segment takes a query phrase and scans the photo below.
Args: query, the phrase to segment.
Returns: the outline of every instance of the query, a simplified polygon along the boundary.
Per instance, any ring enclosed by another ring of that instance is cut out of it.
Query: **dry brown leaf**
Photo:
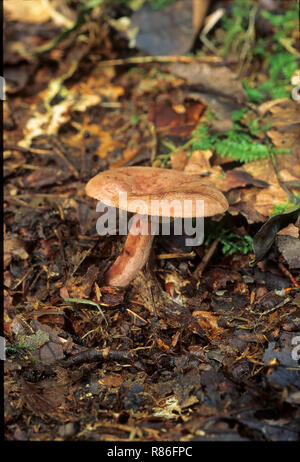
[[[47,21],[51,18],[50,11],[42,0],[28,0],[24,1],[14,0],[5,0],[3,4],[4,12],[10,20],[24,23],[43,23]]]
[[[68,91],[66,98],[57,104],[51,106],[49,102],[55,95],[51,85],[45,90],[39,94],[39,99],[32,104],[29,112],[31,116],[27,122],[23,131],[24,137],[17,145],[26,148],[30,147],[32,139],[41,135],[55,135],[63,124],[69,121],[71,116],[72,111],[84,112],[88,107],[97,105],[104,98],[109,101],[115,102],[124,92],[123,87],[111,85],[110,80],[114,75],[114,70],[103,71],[99,76],[99,70],[96,69],[94,74],[90,76],[86,82],[80,82],[73,85]],[[106,157],[106,144],[110,142],[110,135],[106,132],[100,131],[104,141],[104,148],[99,151],[100,157]],[[79,134],[74,137],[74,145],[79,146],[83,141],[83,130]],[[47,109],[45,113],[40,113],[40,101],[48,101]],[[94,127],[89,126],[89,130],[96,131],[100,129],[95,123]]]
[[[167,101],[159,101],[149,105],[148,119],[154,124],[157,129],[165,134],[169,134],[175,136],[188,136],[193,131],[197,124],[201,115],[205,109],[205,106],[201,103],[189,101],[185,103],[184,107],[185,111],[177,112],[174,109]]]
[[[93,285],[98,275],[98,266],[92,265],[88,267],[85,276],[79,276],[74,280],[72,279],[67,281],[65,287],[66,291],[71,295],[71,297],[82,299],[89,297]]]
[[[26,260],[29,256],[21,240],[17,237],[13,235],[11,235],[4,238],[4,268],[6,268],[10,263],[14,255],[15,256],[21,258],[22,260]]]
[[[247,99],[245,92],[240,81],[235,73],[225,66],[220,66],[216,67],[206,63],[192,62],[194,63],[187,64],[177,63],[171,66],[171,72],[178,76],[187,80],[189,84],[201,86],[201,91],[213,92],[217,95],[227,96],[231,99],[233,98],[240,103],[245,103]]]
[[[276,148],[290,148],[293,155],[294,154],[297,160],[298,166],[300,166],[300,108],[299,104],[297,102],[290,100],[284,100],[273,106],[269,107],[270,116],[266,117],[266,121],[271,125],[271,129],[267,133]]]
[[[122,154],[123,155],[123,159],[120,160],[111,164],[110,163],[110,168],[115,168],[120,167],[127,164],[129,161],[136,157],[139,152],[139,148],[125,148]]]
[[[217,319],[218,321],[218,316],[208,311],[195,310],[192,314],[196,319],[201,328],[205,331],[207,336],[211,339],[215,338],[216,336],[220,336],[224,331],[224,329],[218,326]]]
[[[105,375],[101,378],[98,380],[99,384],[103,387],[117,387],[121,386],[124,380],[122,376],[118,374],[111,374],[109,375]]]
[[[280,230],[277,234],[277,236],[280,235],[284,235],[293,237],[298,238],[299,238],[299,230],[295,225],[291,223],[286,227]]]
[[[245,164],[239,169],[250,173],[255,178],[257,178],[268,183],[270,187],[258,190],[253,205],[257,212],[265,216],[269,216],[273,211],[274,206],[277,204],[284,203],[287,198],[287,194],[281,187],[278,182],[271,160],[267,159],[263,159]],[[298,179],[289,171],[285,169],[280,170],[280,176],[283,181],[292,181]],[[249,191],[244,191],[241,195],[240,199],[246,203],[249,199]],[[281,156],[285,158],[285,155]]]
[[[273,100],[262,103],[258,108],[259,113],[263,116],[265,114],[269,111],[275,106],[281,103],[289,101],[291,101],[287,98],[279,98],[274,100]]]
[[[183,171],[188,159],[185,151],[179,151],[172,154],[171,154],[170,158],[172,167],[172,169],[180,171]]]
[[[85,118],[80,131],[74,135],[68,138],[68,144],[75,147],[82,146],[86,145],[85,133],[89,132],[89,140],[94,137],[99,141],[99,146],[95,149],[94,154],[99,156],[101,158],[105,158],[117,147],[124,147],[123,143],[119,141],[114,139],[111,132],[103,130],[99,125],[95,124],[90,124],[90,117]]]
[[[213,154],[211,150],[207,150],[205,151],[201,150],[197,150],[192,153],[191,157],[187,159],[187,163],[184,169],[185,172],[187,173],[203,175],[207,175],[212,169],[211,165],[210,164],[210,160]]]

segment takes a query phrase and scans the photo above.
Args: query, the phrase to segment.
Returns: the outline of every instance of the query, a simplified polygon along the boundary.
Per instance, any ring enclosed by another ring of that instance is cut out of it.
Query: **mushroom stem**
[[[148,260],[150,253],[154,236],[151,234],[149,218],[139,215],[134,215],[132,224],[130,229],[122,252],[108,271],[105,276],[105,280],[108,285],[119,287],[126,287],[135,277],[139,270],[141,270]],[[136,229],[137,225],[139,230],[139,234],[136,234]]]

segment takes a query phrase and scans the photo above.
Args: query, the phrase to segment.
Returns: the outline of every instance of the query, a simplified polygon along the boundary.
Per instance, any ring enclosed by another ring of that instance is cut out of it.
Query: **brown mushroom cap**
[[[123,167],[100,173],[91,179],[86,186],[86,194],[108,205],[132,212],[147,215],[151,215],[151,207],[152,201],[165,201],[169,203],[176,200],[182,207],[172,208],[165,214],[164,210],[159,210],[158,216],[170,217],[187,218],[202,216],[213,216],[225,212],[228,207],[228,203],[223,194],[212,185],[204,180],[200,179],[197,175],[193,175],[173,170],[148,167]],[[197,200],[204,200],[204,215],[199,215],[196,205]],[[127,203],[125,204],[119,200],[121,193],[127,193]],[[141,201],[137,207],[136,201]]]

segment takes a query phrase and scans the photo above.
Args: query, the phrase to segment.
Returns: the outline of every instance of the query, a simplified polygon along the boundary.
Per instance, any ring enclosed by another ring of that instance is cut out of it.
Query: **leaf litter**
[[[284,85],[291,92],[292,86],[284,73],[279,98],[270,84],[255,91],[255,83],[269,80],[263,63],[269,63],[270,38],[266,38],[263,28],[272,28],[281,59],[289,59],[291,77],[294,72],[293,63],[295,35],[291,8],[281,1],[278,15],[268,12],[262,2],[250,1],[250,22],[244,20],[231,30],[242,2],[234,1],[222,2],[223,13],[201,44],[196,37],[206,12],[194,12],[195,2],[189,2],[189,14],[172,29],[167,21],[165,31],[153,28],[156,18],[182,7],[183,2],[161,2],[159,11],[154,1],[135,10],[128,0],[126,8],[105,1],[72,10],[66,2],[36,2],[26,2],[26,21],[14,1],[4,7],[7,42],[4,61],[7,72],[7,99],[4,103],[4,153],[5,157],[4,236],[4,321],[6,349],[4,400],[7,440],[196,441],[295,440],[299,439],[299,366],[297,338],[300,326],[299,274],[299,104],[283,92]],[[97,236],[95,203],[84,195],[84,185],[97,172],[123,165],[141,165],[176,169],[201,176],[224,192],[231,206],[225,216],[205,221],[206,241],[197,248],[186,248],[183,239],[158,237],[154,250],[155,257],[125,291],[103,285],[103,275],[122,247],[121,236]],[[141,28],[133,49],[113,22],[125,16],[133,23],[149,27],[149,38]],[[166,56],[159,49],[164,33],[168,36]],[[288,17],[282,38],[278,25],[284,16]],[[263,39],[266,43],[264,54],[256,61]],[[219,6],[207,5],[209,15]],[[187,32],[185,21],[195,24]],[[254,26],[258,42],[251,39]],[[240,41],[231,40],[237,33]]]

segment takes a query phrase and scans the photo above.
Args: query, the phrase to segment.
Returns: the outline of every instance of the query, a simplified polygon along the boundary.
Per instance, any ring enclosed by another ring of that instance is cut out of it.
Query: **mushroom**
[[[127,287],[148,260],[154,237],[151,226],[151,217],[172,219],[177,218],[209,217],[225,212],[229,206],[223,194],[208,182],[199,178],[199,176],[166,169],[147,167],[123,167],[99,173],[86,184],[86,194],[100,201],[106,205],[111,206],[134,213],[131,226],[122,252],[105,275],[105,282],[109,285],[119,287]],[[153,210],[153,205],[159,204],[164,206]],[[196,207],[200,200],[205,209]],[[169,203],[174,207],[168,207]]]

